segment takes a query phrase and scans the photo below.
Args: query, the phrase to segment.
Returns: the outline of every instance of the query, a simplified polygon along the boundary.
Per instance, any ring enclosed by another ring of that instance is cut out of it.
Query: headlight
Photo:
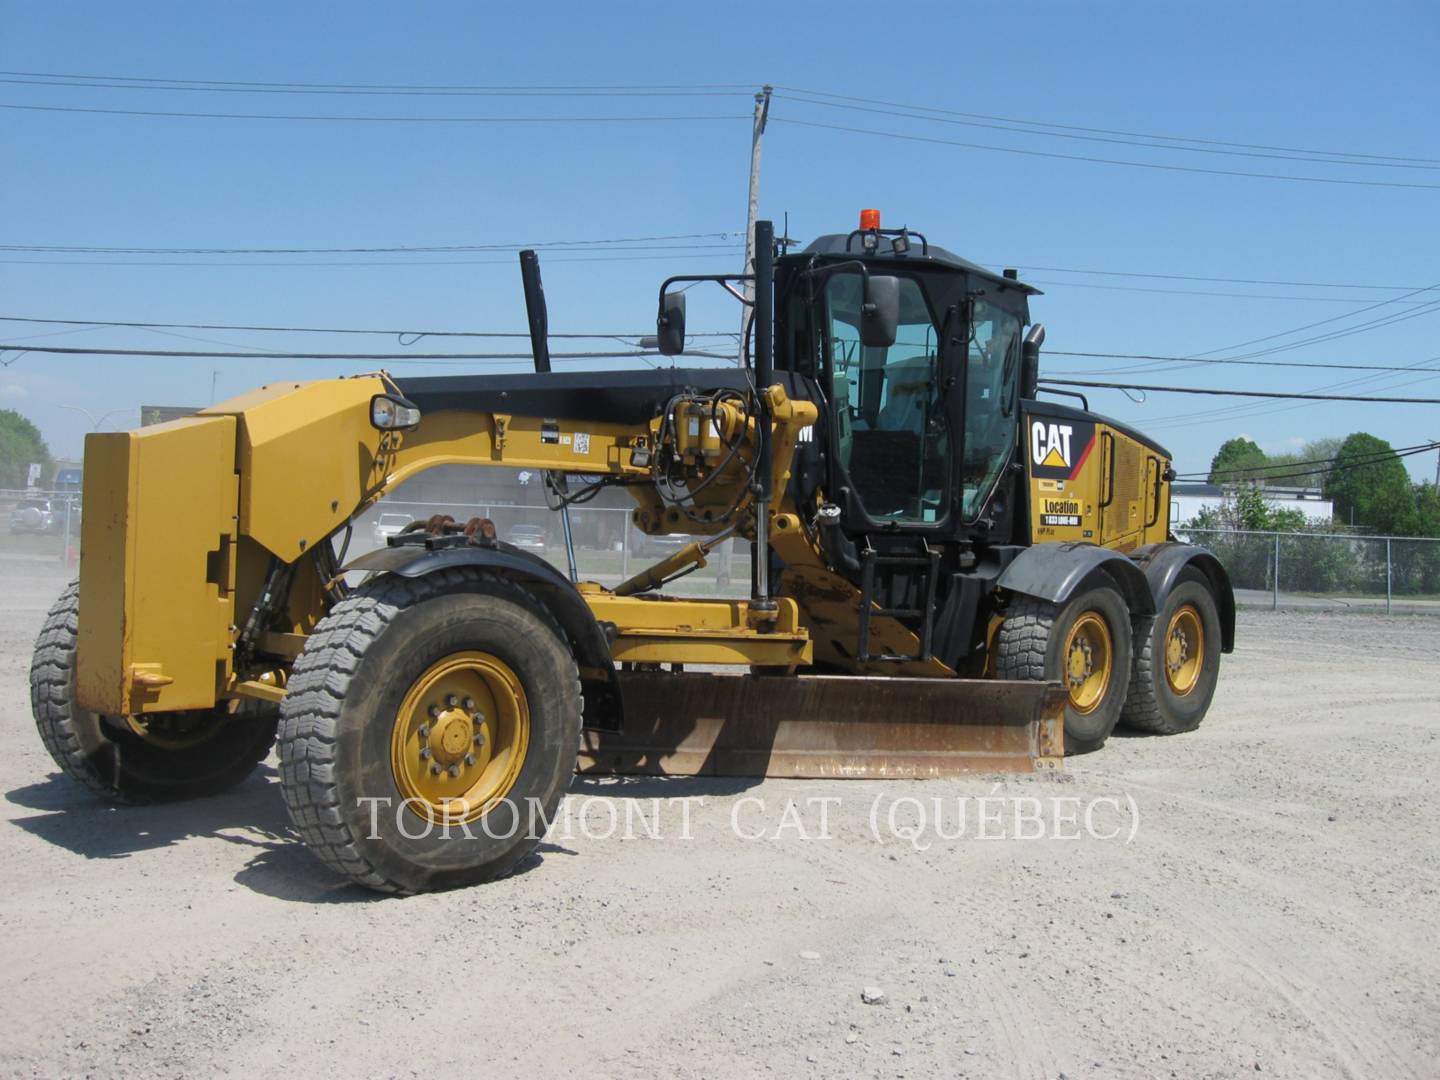
[[[421,418],[420,410],[413,404],[404,399],[385,395],[376,395],[371,401],[371,424],[379,430],[408,430],[417,427]]]

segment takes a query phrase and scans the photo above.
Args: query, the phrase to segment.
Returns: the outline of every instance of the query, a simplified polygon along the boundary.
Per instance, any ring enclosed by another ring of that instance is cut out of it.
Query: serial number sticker
[[[1042,524],[1049,526],[1070,526],[1072,527],[1081,525],[1081,520],[1079,514],[1044,514],[1041,518]]]
[[[575,454],[588,454],[590,449],[590,437],[588,433],[580,432],[576,432],[574,436],[573,449]]]

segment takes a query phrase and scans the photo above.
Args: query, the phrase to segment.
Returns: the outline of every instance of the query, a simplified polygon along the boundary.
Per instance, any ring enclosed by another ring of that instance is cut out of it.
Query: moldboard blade
[[[655,671],[618,673],[625,709],[624,731],[585,730],[577,771],[589,774],[723,775],[816,778],[927,778],[979,772],[1030,772],[1058,767],[1062,758],[1065,694],[1059,684],[983,679],[943,679],[831,676],[773,676]]]

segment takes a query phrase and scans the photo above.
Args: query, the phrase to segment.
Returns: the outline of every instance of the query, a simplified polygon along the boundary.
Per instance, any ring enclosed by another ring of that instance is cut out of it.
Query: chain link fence
[[[387,498],[356,519],[347,558],[385,545],[387,536],[413,521],[443,512],[462,522],[476,516],[493,520],[499,538],[545,558],[564,573],[568,570],[562,515],[545,507],[498,503],[414,503]],[[630,509],[585,506],[572,508],[569,515],[577,570],[580,578],[611,587],[653,565],[701,537],[681,534],[650,536],[634,528]],[[680,594],[748,596],[750,589],[750,552],[748,542],[734,539],[721,542],[707,556],[706,566],[686,576],[674,591]]]
[[[79,496],[73,493],[0,490],[0,576],[75,576],[78,572],[82,509]],[[444,512],[461,522],[477,516],[494,520],[500,538],[546,559],[565,573],[568,563],[561,515],[544,507],[492,502],[408,502],[388,498],[355,519],[344,556],[348,559],[385,545],[387,536],[398,532],[413,521]],[[587,506],[570,509],[571,531],[579,577],[612,586],[657,563],[698,538],[685,535],[649,536],[634,528],[629,509]],[[708,553],[706,566],[686,576],[675,591],[695,595],[749,595],[750,585],[749,543],[729,539]],[[344,530],[335,539],[337,550],[346,543]]]
[[[1277,608],[1315,608],[1340,607],[1396,613],[1440,613],[1440,540],[1434,539],[1327,533],[1295,533],[1175,528],[1177,538],[1208,548],[1226,568],[1241,604]]]
[[[1277,608],[1347,608],[1395,613],[1440,613],[1440,539],[1325,533],[1286,533],[1178,527],[1176,537],[1211,549],[1227,569],[1241,605]],[[0,574],[73,576],[78,569],[82,507],[76,492],[0,491]],[[408,502],[388,498],[355,519],[346,558],[385,545],[386,537],[413,521],[441,511],[461,521],[477,516],[493,519],[502,539],[538,554],[563,571],[568,567],[561,516],[543,507],[496,502]],[[571,532],[579,576],[612,586],[673,553],[695,538],[682,535],[651,537],[634,529],[629,509],[587,506],[571,508]],[[676,591],[699,595],[748,595],[750,584],[749,544],[733,540],[718,545],[708,556],[707,566],[689,575]]]

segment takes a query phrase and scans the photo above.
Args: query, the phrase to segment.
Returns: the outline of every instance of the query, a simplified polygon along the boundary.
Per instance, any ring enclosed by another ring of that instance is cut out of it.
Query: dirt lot
[[[32,729],[25,685],[31,643],[60,578],[8,570],[0,578],[0,790],[1,1072],[13,1075],[230,1075],[711,1076],[1434,1076],[1440,1048],[1439,841],[1440,708],[1436,687],[1440,618],[1246,612],[1209,719],[1197,734],[1167,739],[1119,738],[1055,776],[924,783],[576,783],[571,830],[553,837],[527,871],[487,888],[388,900],[336,883],[292,837],[269,766],[230,795],[167,808],[116,811],[98,806],[54,770]],[[878,1005],[861,1001],[870,986],[885,992]]]

